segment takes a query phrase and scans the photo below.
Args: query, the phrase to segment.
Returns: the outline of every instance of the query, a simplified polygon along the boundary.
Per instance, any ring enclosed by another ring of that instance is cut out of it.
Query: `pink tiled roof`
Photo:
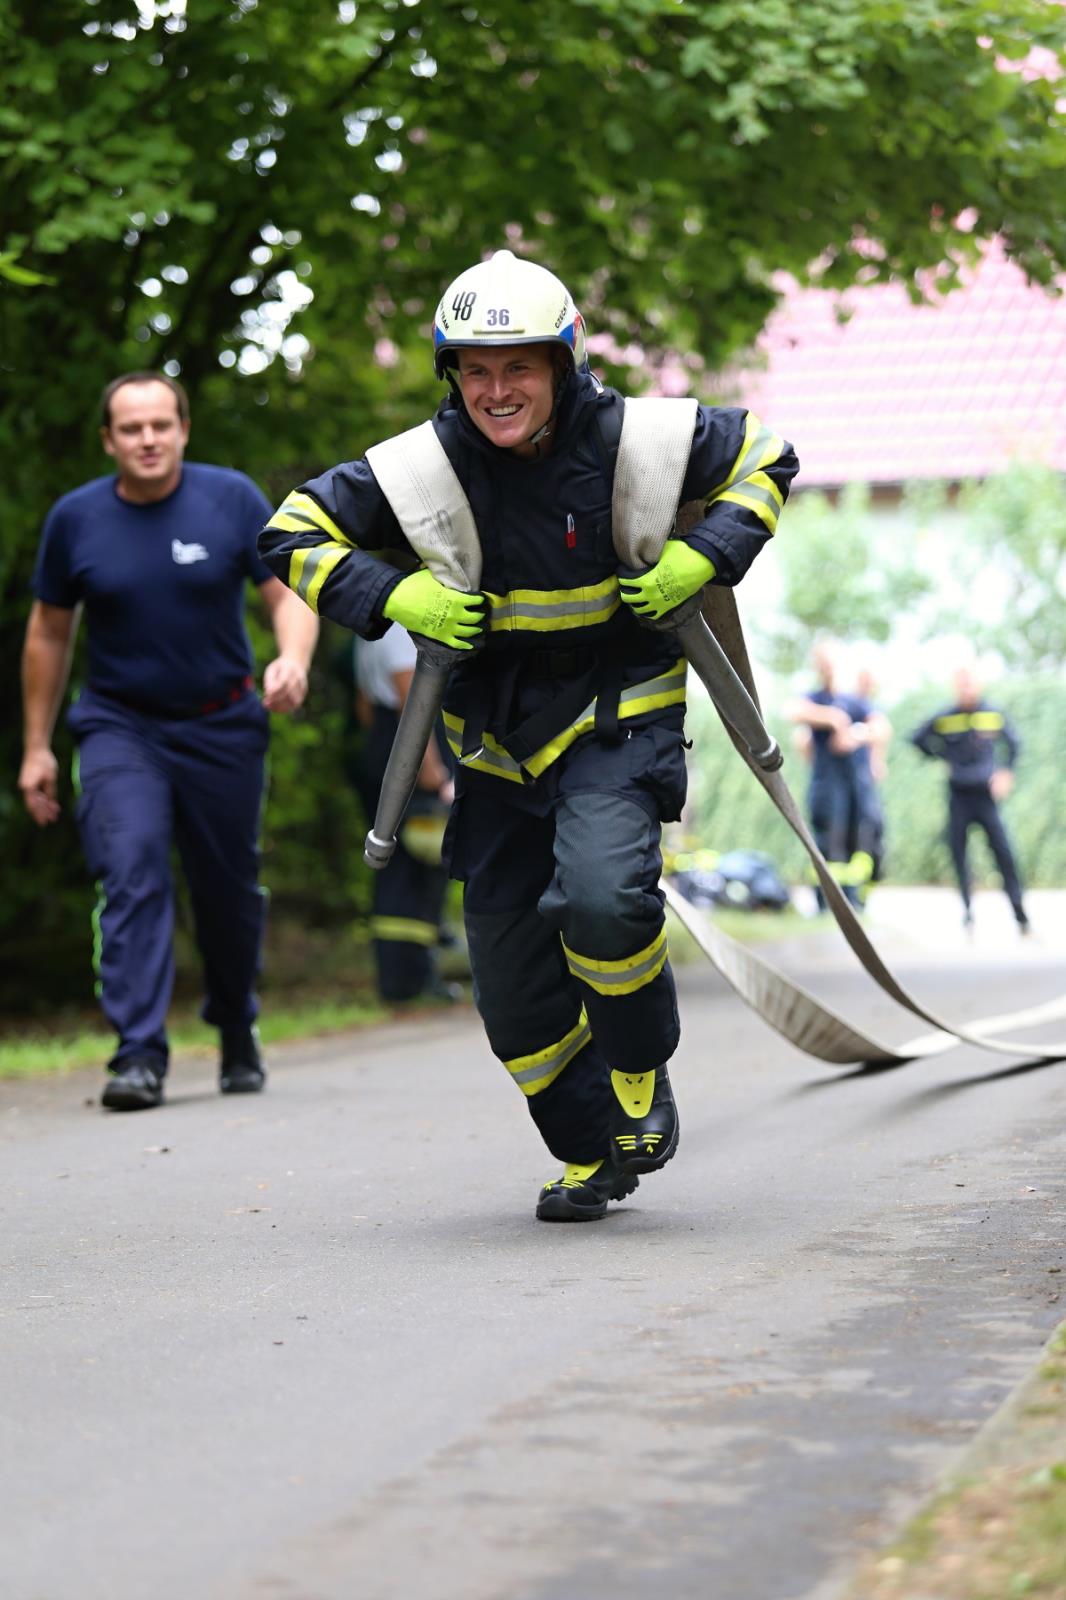
[[[1032,285],[994,242],[963,286],[932,306],[913,306],[901,285],[875,285],[839,293],[791,286],[758,342],[767,366],[740,375],[738,399],[794,442],[801,461],[800,486],[832,486],[855,481],[888,485],[913,479],[982,477],[1005,469],[1014,458],[1035,459],[1066,471],[1066,296],[1056,299]],[[845,323],[837,318],[840,307],[851,315]]]

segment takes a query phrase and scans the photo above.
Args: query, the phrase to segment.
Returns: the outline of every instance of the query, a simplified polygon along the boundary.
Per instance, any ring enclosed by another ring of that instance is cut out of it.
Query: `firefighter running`
[[[669,537],[651,570],[634,577],[621,574],[612,538],[611,500],[624,399],[595,380],[586,363],[584,323],[566,287],[548,270],[502,251],[462,273],[444,292],[433,328],[435,371],[450,387],[431,424],[472,510],[481,549],[481,592],[463,593],[439,583],[419,557],[366,459],[340,464],[289,494],[260,537],[262,557],[314,610],[372,640],[394,622],[462,653],[444,701],[444,726],[460,766],[445,851],[451,875],[464,883],[464,915],[478,1008],[492,1049],[522,1092],[542,1138],[565,1172],[541,1189],[535,1214],[543,1220],[591,1220],[672,1158],[678,1143],[678,1118],[667,1067],[680,1035],[659,885],[661,825],[680,816],[685,796],[685,664],[671,635],[648,627],[712,582],[735,585],[773,532],[797,464],[791,446],[743,409],[699,406],[679,505],[699,499],[703,515],[683,537]]]

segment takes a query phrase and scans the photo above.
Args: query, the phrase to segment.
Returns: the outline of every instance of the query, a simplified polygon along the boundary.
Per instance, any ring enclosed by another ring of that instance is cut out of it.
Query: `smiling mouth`
[[[522,409],[518,404],[506,407],[486,408],[488,415],[497,420],[506,420],[515,415]]]

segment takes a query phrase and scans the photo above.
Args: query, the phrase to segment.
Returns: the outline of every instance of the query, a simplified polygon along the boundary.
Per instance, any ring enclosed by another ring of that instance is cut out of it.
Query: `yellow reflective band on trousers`
[[[440,866],[446,822],[445,816],[429,815],[419,815],[405,819],[401,827],[399,837],[402,845],[413,858],[424,865]]]
[[[705,503],[707,507],[718,501],[734,503],[758,516],[771,534],[775,531],[784,500],[778,488],[763,470],[778,460],[785,449],[784,440],[762,424],[757,417],[749,413],[746,420],[744,442],[724,483],[710,492]]]
[[[600,624],[610,619],[621,605],[617,577],[613,575],[596,585],[554,590],[517,589],[504,595],[486,594],[489,607],[489,626],[491,632],[514,631],[545,632],[567,630]]]
[[[519,783],[524,782],[523,771],[531,778],[537,778],[583,734],[593,731],[595,724],[596,702],[595,697],[575,721],[520,765],[502,747],[491,735],[485,734],[479,754],[462,762],[462,766]],[[619,699],[619,719],[630,718],[675,704],[684,705],[687,662],[682,658],[659,677],[624,688]],[[445,711],[443,720],[449,746],[457,757],[461,756],[465,723],[463,719]]]
[[[382,915],[370,917],[370,930],[373,938],[381,941],[411,943],[424,946],[433,946],[438,940],[438,930],[435,924],[415,919],[393,916]]]
[[[834,879],[843,887],[853,887],[859,889],[868,887],[872,879],[875,864],[872,856],[867,851],[855,851],[848,861],[827,860],[827,865]],[[811,873],[811,881],[816,881],[816,874]]]
[[[661,971],[667,959],[668,947],[665,924],[649,944],[635,954],[616,960],[604,961],[581,955],[571,950],[563,941],[563,948],[570,972],[602,995],[614,996],[632,993],[653,981]]]
[[[562,1039],[537,1052],[509,1060],[504,1063],[515,1082],[526,1096],[532,1096],[549,1087],[573,1058],[591,1040],[591,1032],[586,1013],[582,1007],[578,1022]]]
[[[938,717],[933,724],[934,731],[943,734],[960,733],[972,730],[979,732],[997,732],[1003,729],[1004,723],[1003,714],[988,710],[988,712],[956,713]]]

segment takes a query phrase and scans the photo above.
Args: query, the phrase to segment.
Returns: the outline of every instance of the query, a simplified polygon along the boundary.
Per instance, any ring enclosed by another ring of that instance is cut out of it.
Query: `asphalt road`
[[[678,1158],[599,1225],[548,1226],[531,1216],[538,1185],[556,1171],[469,1011],[273,1053],[270,1092],[255,1101],[220,1100],[209,1062],[178,1062],[167,1109],[122,1117],[99,1111],[96,1075],[0,1086],[3,1281],[0,1293],[0,1594],[11,1600],[550,1600],[561,1594],[687,1600],[829,1600],[859,1553],[888,1535],[1024,1373],[1063,1314],[1066,1066],[1035,1069],[968,1049],[898,1070],[849,1074],[819,1067],[774,1037],[701,966],[681,972],[684,1042],[674,1069],[684,1128]],[[1064,990],[1061,958],[1043,946],[998,945],[989,953],[938,946],[934,961],[895,941],[908,980],[960,1020],[1039,1003]],[[791,973],[899,1041],[921,1031],[850,969],[833,934],[789,949]]]

